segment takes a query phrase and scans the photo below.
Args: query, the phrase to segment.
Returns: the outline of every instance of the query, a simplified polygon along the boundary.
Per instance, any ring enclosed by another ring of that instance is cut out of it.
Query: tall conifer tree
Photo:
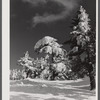
[[[71,34],[71,38],[70,41],[67,42],[71,43],[71,49],[68,54],[68,56],[72,57],[75,56],[81,56],[83,54],[85,56],[83,62],[82,61],[83,65],[83,66],[85,66],[85,68],[88,72],[90,80],[90,82],[91,90],[95,88],[95,73],[94,75],[95,70],[94,72],[95,66],[95,50],[96,52],[95,47],[95,32],[93,32],[89,24],[90,21],[89,16],[86,12],[86,10],[81,6],[80,5],[80,9],[78,13],[78,17],[75,19],[73,25],[74,25],[73,27],[73,31],[69,34]]]

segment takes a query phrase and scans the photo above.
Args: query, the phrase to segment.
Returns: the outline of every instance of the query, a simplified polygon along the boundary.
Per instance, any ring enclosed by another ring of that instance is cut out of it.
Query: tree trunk
[[[90,84],[91,90],[95,89],[95,78],[91,73],[89,76],[90,80]]]
[[[90,90],[91,90],[95,89],[96,85],[95,80],[95,76],[93,72],[93,67],[91,63],[88,68],[89,75],[90,81],[90,88],[91,86]]]

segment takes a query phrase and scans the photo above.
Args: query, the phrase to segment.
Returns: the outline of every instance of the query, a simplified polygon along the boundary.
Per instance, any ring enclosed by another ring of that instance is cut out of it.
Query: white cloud
[[[21,1],[26,2],[31,4],[35,6],[36,6],[40,3],[46,3],[48,1],[46,0],[23,0]]]
[[[43,15],[38,15],[40,14],[35,15],[32,20],[33,22],[33,26],[34,26],[40,23],[47,23],[57,21],[65,18],[70,15],[71,11],[77,7],[78,3],[79,0],[24,0],[22,1],[27,2],[33,5],[34,6],[39,6],[39,4],[43,3],[41,4],[45,4],[49,1],[51,1],[58,4],[59,7],[63,6],[64,10],[61,12],[57,14],[51,13],[51,14],[47,12],[44,12]]]

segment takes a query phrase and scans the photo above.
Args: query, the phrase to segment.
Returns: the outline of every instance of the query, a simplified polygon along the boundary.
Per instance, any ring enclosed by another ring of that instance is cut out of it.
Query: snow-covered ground
[[[67,80],[65,81],[49,81],[37,79],[30,79],[18,81],[11,81],[10,84],[10,100],[96,100],[95,91],[90,91],[89,88],[90,88],[89,85],[89,79],[87,78],[83,79],[80,79],[75,81],[71,80],[72,81]]]

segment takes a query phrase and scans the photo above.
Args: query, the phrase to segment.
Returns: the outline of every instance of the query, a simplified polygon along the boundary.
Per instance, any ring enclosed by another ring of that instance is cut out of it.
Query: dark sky
[[[37,41],[45,36],[51,36],[57,39],[58,39],[58,43],[62,43],[70,38],[70,37],[69,33],[73,30],[70,27],[72,22],[72,18],[74,18],[77,11],[80,5],[81,5],[85,8],[87,13],[89,14],[89,18],[91,19],[91,23],[92,27],[96,27],[95,26],[96,5],[95,0],[10,0],[10,67],[11,69],[15,68],[19,69],[20,67],[17,66],[17,60],[19,60],[23,55],[26,51],[29,51],[30,56],[35,58],[38,56],[34,51],[34,46]],[[69,49],[68,45],[63,47],[68,51]]]

